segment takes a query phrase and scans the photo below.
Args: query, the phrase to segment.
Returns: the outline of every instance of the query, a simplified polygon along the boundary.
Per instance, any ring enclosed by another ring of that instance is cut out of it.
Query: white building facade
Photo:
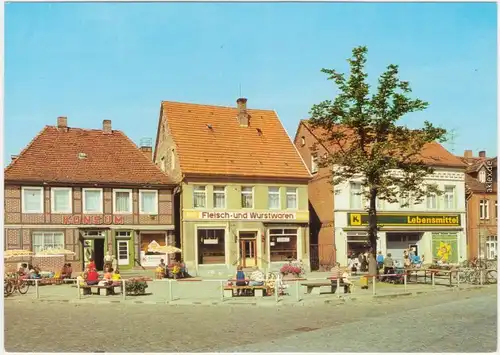
[[[378,234],[377,249],[385,255],[390,252],[393,259],[402,261],[404,249],[414,248],[419,256],[424,257],[424,263],[430,263],[438,260],[451,264],[458,263],[467,259],[466,229],[465,180],[465,169],[448,167],[449,168],[436,168],[433,174],[426,179],[426,184],[436,184],[443,194],[439,196],[432,194],[428,196],[420,203],[414,203],[410,197],[409,207],[400,207],[405,201],[401,200],[397,203],[390,203],[381,200],[377,200],[377,217],[379,229]],[[349,253],[360,254],[368,249],[368,215],[367,210],[368,202],[363,196],[356,194],[361,191],[361,185],[359,180],[354,179],[334,187],[334,215],[335,227],[334,236],[336,249],[337,261],[346,266]]]

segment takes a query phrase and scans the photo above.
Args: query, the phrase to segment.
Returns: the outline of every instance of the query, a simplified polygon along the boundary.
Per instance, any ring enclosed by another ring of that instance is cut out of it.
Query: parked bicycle
[[[11,295],[16,291],[17,291],[21,294],[25,294],[28,292],[29,288],[29,284],[27,281],[22,279],[17,276],[13,276],[15,277],[8,277],[4,278],[4,296],[6,297]]]

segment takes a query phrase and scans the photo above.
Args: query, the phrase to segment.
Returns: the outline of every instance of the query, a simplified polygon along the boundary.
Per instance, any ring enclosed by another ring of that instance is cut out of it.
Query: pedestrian
[[[386,258],[385,258],[383,263],[384,267],[384,274],[388,274],[390,272],[394,271],[394,261],[393,261],[391,253],[388,253]]]
[[[377,267],[379,270],[383,268],[384,256],[382,255],[382,251],[379,251],[377,256],[376,259],[377,263]]]
[[[348,262],[348,270],[352,272],[355,275],[357,271],[359,266],[359,262],[358,258],[357,258],[353,255],[349,261]]]
[[[361,271],[364,272],[368,271],[368,262],[367,253],[363,254],[359,254],[361,255],[360,262],[361,265],[360,266]]]

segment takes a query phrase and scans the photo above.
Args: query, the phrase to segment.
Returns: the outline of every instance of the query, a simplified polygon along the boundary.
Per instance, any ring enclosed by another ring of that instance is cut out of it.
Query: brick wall
[[[333,188],[331,184],[331,170],[328,168],[320,168],[313,176],[309,183],[308,189],[310,213],[311,219],[310,223],[311,237],[311,245],[318,244],[318,256],[320,264],[332,264],[335,260],[334,219],[334,203]],[[316,139],[307,128],[300,124],[294,143],[298,151],[310,171],[314,154],[321,157],[327,152],[323,146],[317,145],[317,151],[313,151],[314,143],[316,143]]]

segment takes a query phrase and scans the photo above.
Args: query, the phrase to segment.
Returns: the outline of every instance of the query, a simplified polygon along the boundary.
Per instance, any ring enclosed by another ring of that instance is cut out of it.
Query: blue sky
[[[307,117],[312,105],[335,95],[334,86],[319,70],[324,67],[345,71],[352,48],[358,45],[368,45],[368,71],[370,80],[375,80],[390,62],[400,65],[401,78],[410,81],[415,95],[430,102],[429,110],[411,115],[403,121],[417,128],[425,119],[456,132],[455,145],[445,144],[457,154],[463,154],[464,149],[485,150],[494,156],[497,150],[497,87],[497,16],[495,3],[242,3],[10,3],[5,5],[5,135],[4,158],[7,165],[11,154],[18,154],[45,125],[54,125],[58,116],[67,115],[69,126],[99,129],[103,119],[112,119],[114,129],[124,130],[137,144],[142,137],[155,138],[161,100],[167,100],[233,106],[240,93],[247,98],[249,108],[275,109],[292,138],[299,120]]]

